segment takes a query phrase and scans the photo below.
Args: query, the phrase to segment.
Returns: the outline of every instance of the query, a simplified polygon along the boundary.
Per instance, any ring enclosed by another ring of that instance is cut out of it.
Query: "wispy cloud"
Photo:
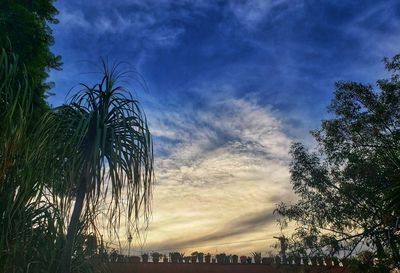
[[[90,22],[86,19],[82,11],[80,10],[62,10],[58,17],[59,20],[64,27],[64,29],[68,29],[81,28],[85,30],[89,30],[91,26]]]
[[[228,6],[230,11],[235,15],[239,23],[242,24],[247,28],[251,30],[257,29],[260,23],[267,20],[274,21],[278,18],[285,14],[289,11],[296,9],[302,6],[303,2],[302,0],[279,0],[275,1],[271,0],[255,0],[253,1],[230,1]]]
[[[170,250],[176,250],[189,249],[194,250],[198,247],[203,247],[205,246],[212,250],[212,245],[222,246],[217,242],[226,241],[228,246],[231,242],[237,242],[232,240],[232,238],[239,238],[246,234],[251,234],[272,225],[276,221],[276,216],[271,213],[271,211],[261,211],[261,212],[244,215],[242,215],[236,219],[230,221],[221,226],[215,228],[217,229],[208,233],[202,234],[192,237],[181,236],[167,242],[161,242],[157,244],[149,244],[148,248],[154,248]],[[265,237],[264,244],[266,240],[270,242],[272,238]]]
[[[153,126],[161,129],[155,129],[154,133],[156,137],[160,137],[172,141],[175,145],[165,146],[163,141],[155,148],[162,151],[166,158],[160,161],[162,168],[169,169],[178,166],[183,167],[189,164],[194,167],[194,163],[200,166],[205,158],[212,154],[216,157],[224,157],[225,153],[233,154],[241,158],[248,158],[248,164],[252,164],[252,156],[283,161],[288,159],[288,149],[291,140],[282,132],[283,128],[281,123],[268,108],[259,106],[252,102],[241,99],[226,98],[220,101],[212,102],[203,109],[193,110],[196,112],[185,113],[185,109],[179,108],[180,112],[166,113],[159,113],[163,116],[154,119]],[[230,173],[230,170],[221,169],[219,165],[220,173]],[[226,165],[234,164],[231,158]],[[199,170],[206,166],[196,168]],[[203,175],[199,173],[199,178]],[[175,179],[180,179],[175,175]]]
[[[399,43],[399,1],[320,1],[284,0],[224,1],[202,0],[151,0],[83,1],[58,1],[60,24],[54,27],[56,42],[54,51],[64,57],[64,72],[52,72],[51,79],[56,81],[56,97],[50,99],[56,104],[63,100],[66,92],[79,81],[86,82],[97,81],[92,74],[81,77],[80,73],[93,71],[76,62],[83,60],[97,61],[100,56],[109,56],[114,60],[132,63],[148,82],[151,93],[141,94],[139,99],[144,105],[155,140],[157,182],[154,194],[153,217],[148,234],[148,249],[180,248],[189,252],[194,245],[202,245],[204,251],[217,251],[232,251],[238,246],[225,243],[263,238],[269,240],[279,231],[274,224],[272,212],[279,201],[294,200],[289,181],[289,157],[287,153],[292,140],[312,143],[307,131],[317,127],[324,116],[337,79],[373,82],[385,73],[380,62],[383,57],[395,54]],[[240,248],[243,253],[264,249],[268,246],[266,240],[241,244]]]
[[[178,42],[179,38],[185,31],[184,27],[170,21],[169,13],[163,13],[159,6],[153,5],[158,9],[154,9],[146,4],[132,3],[124,5],[123,2],[109,7],[109,9],[99,9],[98,6],[82,6],[78,9],[70,4],[60,9],[60,25],[56,26],[56,29],[61,28],[65,31],[73,32],[80,31],[87,32],[94,40],[106,37],[108,35],[112,35],[116,36],[124,35],[124,39],[135,36],[134,43],[129,45],[132,47],[137,48],[141,43],[145,43],[147,48],[152,47],[169,47],[174,46]]]
[[[269,108],[261,107],[251,100],[235,99],[231,98],[211,103],[188,115],[184,107],[178,111],[159,112],[156,118],[153,114],[150,121],[154,129],[156,154],[157,182],[154,194],[154,203],[153,216],[148,233],[145,249],[156,250],[193,250],[198,247],[206,251],[211,251],[214,245],[229,243],[218,248],[228,252],[238,245],[230,245],[229,242],[253,239],[261,237],[266,239],[241,246],[242,252],[266,248],[266,241],[272,242],[272,236],[280,232],[275,229],[274,217],[272,213],[278,200],[287,200],[294,199],[289,186],[288,159],[288,150],[291,139],[282,132],[282,125],[279,120]]]

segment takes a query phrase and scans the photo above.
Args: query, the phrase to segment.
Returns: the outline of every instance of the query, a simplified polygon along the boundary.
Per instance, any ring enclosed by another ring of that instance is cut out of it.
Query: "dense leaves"
[[[361,249],[371,249],[381,261],[387,264],[400,263],[399,208],[400,148],[400,83],[399,79],[400,63],[400,56],[396,56],[390,61],[386,60],[386,68],[393,73],[390,79],[380,80],[376,83],[380,91],[375,91],[372,86],[353,82],[340,82],[336,84],[335,96],[329,108],[333,115],[332,119],[323,121],[320,129],[312,133],[318,144],[317,149],[312,153],[299,143],[292,144],[291,152],[293,159],[291,166],[291,181],[295,192],[300,198],[296,204],[280,204],[276,211],[289,220],[297,221],[298,226],[292,238],[292,249],[305,253],[315,253],[348,254]]]
[[[54,42],[51,29],[48,24],[54,24],[58,22],[55,17],[58,13],[57,9],[53,6],[53,0],[35,0],[31,1],[23,0],[2,0],[0,3],[0,46],[6,48],[11,52],[18,56],[18,62],[26,67],[26,71],[30,81],[30,89],[33,94],[32,99],[33,105],[37,108],[33,114],[36,116],[43,113],[46,108],[45,94],[52,85],[45,82],[48,76],[49,69],[60,69],[61,63],[61,56],[56,56],[50,51],[50,47]],[[23,80],[23,74],[17,74],[19,80]]]

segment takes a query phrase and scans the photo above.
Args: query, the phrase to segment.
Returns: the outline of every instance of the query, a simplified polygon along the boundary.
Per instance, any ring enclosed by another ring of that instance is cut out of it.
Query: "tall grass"
[[[23,67],[19,66],[17,57],[2,49],[0,55],[0,185],[0,272],[50,272],[58,255],[57,250],[62,234],[57,207],[47,201],[45,194],[45,185],[40,178],[41,173],[38,162],[37,153],[41,146],[40,140],[34,138],[34,123],[32,117],[35,110],[32,106],[32,93],[27,75]]]

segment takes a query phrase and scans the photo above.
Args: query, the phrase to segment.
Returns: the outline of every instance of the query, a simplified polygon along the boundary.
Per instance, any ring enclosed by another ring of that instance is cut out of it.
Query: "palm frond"
[[[86,210],[93,212],[98,210],[99,199],[108,201],[107,209],[103,213],[108,220],[109,226],[119,225],[122,212],[127,216],[128,222],[137,223],[140,215],[146,223],[151,212],[151,196],[154,177],[153,170],[153,153],[152,140],[144,112],[139,103],[128,91],[118,84],[118,79],[122,74],[116,70],[119,66],[109,67],[103,62],[104,75],[99,83],[91,87],[81,83],[82,89],[70,98],[68,103],[57,108],[47,119],[43,126],[44,135],[47,135],[49,131],[53,132],[49,145],[53,151],[53,159],[47,158],[53,162],[56,157],[64,159],[63,164],[54,169],[54,177],[64,177],[63,181],[55,181],[57,187],[66,191],[65,197],[74,195],[79,179],[86,167],[89,171],[89,180],[86,186]],[[97,214],[89,213],[82,213],[81,218],[90,217],[81,221],[94,223],[93,219],[88,219]]]

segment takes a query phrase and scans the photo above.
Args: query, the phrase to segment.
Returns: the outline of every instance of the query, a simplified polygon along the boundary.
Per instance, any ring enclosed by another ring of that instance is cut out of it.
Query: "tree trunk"
[[[74,241],[78,230],[79,220],[83,207],[85,197],[88,178],[88,173],[86,168],[84,168],[81,176],[78,188],[76,195],[76,198],[73,211],[68,228],[67,233],[65,245],[64,245],[61,258],[58,269],[59,273],[71,273],[71,262],[73,251]]]

